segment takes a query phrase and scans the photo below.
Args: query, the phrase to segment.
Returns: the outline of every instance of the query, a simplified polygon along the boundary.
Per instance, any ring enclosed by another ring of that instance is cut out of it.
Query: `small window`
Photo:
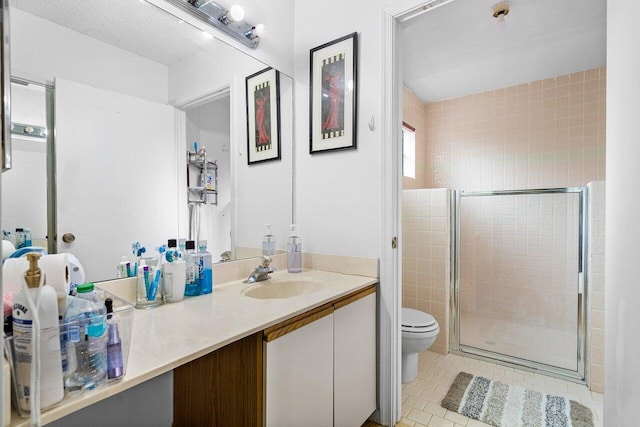
[[[415,150],[415,128],[404,122],[403,123],[403,129],[402,133],[403,141],[403,176],[410,178],[415,179],[415,157],[416,159]]]

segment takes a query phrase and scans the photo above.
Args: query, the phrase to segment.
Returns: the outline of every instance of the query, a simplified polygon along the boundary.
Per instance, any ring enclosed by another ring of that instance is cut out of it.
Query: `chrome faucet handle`
[[[261,258],[261,266],[267,269],[272,261],[272,260],[269,256],[262,255]]]

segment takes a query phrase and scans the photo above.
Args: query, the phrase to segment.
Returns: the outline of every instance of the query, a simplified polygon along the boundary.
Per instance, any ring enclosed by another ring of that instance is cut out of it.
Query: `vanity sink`
[[[305,278],[291,278],[271,280],[264,281],[245,288],[242,292],[245,296],[258,299],[281,299],[294,297],[303,295],[307,295],[324,289],[327,285],[326,281],[307,277]]]

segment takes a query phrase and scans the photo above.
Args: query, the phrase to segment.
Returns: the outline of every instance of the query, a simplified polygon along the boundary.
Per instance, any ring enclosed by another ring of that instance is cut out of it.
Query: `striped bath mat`
[[[562,397],[545,394],[516,386],[512,386],[498,381],[493,381],[483,377],[461,372],[456,377],[442,403],[442,407],[488,424],[498,427],[594,427],[592,413],[590,409],[574,401]]]

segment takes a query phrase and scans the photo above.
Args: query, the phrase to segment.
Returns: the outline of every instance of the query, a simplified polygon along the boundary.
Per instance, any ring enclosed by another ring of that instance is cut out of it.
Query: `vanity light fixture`
[[[263,24],[257,24],[256,26],[251,28],[246,34],[245,32],[245,36],[251,39],[253,39],[257,37],[263,37],[265,33],[265,25]]]
[[[511,3],[510,1],[502,1],[492,6],[492,14],[494,18],[497,18],[496,23],[496,27],[497,31],[503,31],[506,29],[507,23],[504,17],[509,14]]]
[[[170,3],[187,12],[191,15],[199,19],[216,28],[232,38],[253,49],[258,46],[260,37],[264,34],[264,25],[260,24],[254,25],[244,20],[245,11],[240,5],[234,5],[229,10],[211,0],[165,0]]]
[[[245,14],[244,10],[241,6],[237,5],[233,5],[223,16],[219,18],[221,22],[227,25],[233,22],[239,22],[243,20]]]

